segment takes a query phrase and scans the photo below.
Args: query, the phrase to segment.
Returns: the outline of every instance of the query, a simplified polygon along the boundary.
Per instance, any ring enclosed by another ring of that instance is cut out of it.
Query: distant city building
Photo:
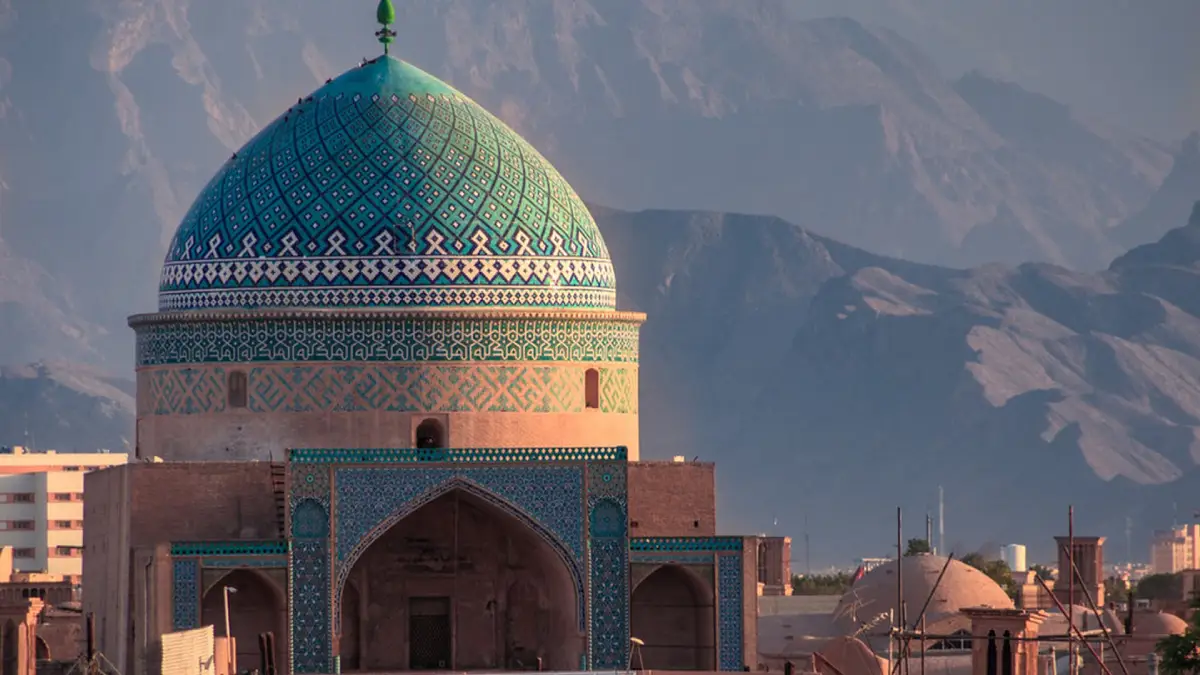
[[[1002,562],[1003,560],[1013,572],[1023,572],[1027,571],[1026,556],[1026,546],[1019,544],[1009,544],[1001,547],[1000,553]]]
[[[1151,542],[1151,567],[1154,574],[1167,574],[1200,567],[1200,524],[1190,524],[1188,525],[1177,525],[1169,529],[1156,531]]]
[[[121,453],[59,453],[52,451],[35,452],[17,445],[0,452],[0,547],[12,547],[13,569],[18,572],[42,572],[76,580],[82,574],[83,476],[87,471],[126,463],[128,455]]]
[[[888,563],[892,561],[892,558],[863,558],[858,561],[863,572],[868,572],[875,568]]]

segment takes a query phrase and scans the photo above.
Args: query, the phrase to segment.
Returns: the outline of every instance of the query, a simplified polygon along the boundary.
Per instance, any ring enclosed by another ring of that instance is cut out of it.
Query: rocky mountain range
[[[1200,397],[1194,336],[1200,310],[1186,299],[1197,266],[1187,252],[1200,222],[1176,231],[1200,195],[1200,154],[1195,137],[1170,146],[1123,131],[1019,86],[974,72],[951,80],[915,45],[891,31],[845,19],[798,20],[779,2],[648,0],[479,3],[446,0],[400,3],[398,51],[494,110],[544,151],[585,197],[593,207],[619,271],[620,306],[650,313],[643,336],[643,446],[648,456],[695,455],[718,460],[727,527],[764,530],[776,515],[794,537],[805,514],[825,556],[848,555],[867,537],[887,543],[895,504],[920,513],[944,484],[965,542],[1025,536],[1029,520],[1072,500],[1081,506],[1081,524],[1118,533],[1129,516],[1146,526],[1165,523],[1164,505],[1194,482]],[[40,363],[0,372],[0,443],[35,435],[39,445],[121,447],[132,431],[128,380],[133,347],[125,316],[155,307],[154,286],[165,243],[192,198],[223,159],[295,98],[373,51],[370,15],[331,14],[314,0],[84,2],[74,13],[50,3],[0,2],[0,363]]]
[[[819,562],[868,540],[889,541],[895,504],[917,514],[932,507],[938,485],[945,486],[951,523],[971,523],[953,539],[965,546],[1029,536],[1034,522],[1033,554],[1047,554],[1062,524],[1046,516],[1076,504],[1079,528],[1118,534],[1131,517],[1142,534],[1168,517],[1171,502],[1185,505],[1200,481],[1200,303],[1193,293],[1200,275],[1200,205],[1188,225],[1118,258],[1102,273],[1081,273],[1042,263],[955,269],[918,264],[864,252],[770,217],[675,211],[626,212],[594,206],[621,279],[619,304],[650,314],[642,337],[642,444],[648,458],[682,454],[717,460],[726,527],[759,532],[777,517],[792,535],[807,514]],[[111,447],[126,439],[132,426],[131,383],[58,363],[0,372],[1,430],[12,436],[26,419],[39,438],[72,445],[91,437]]]

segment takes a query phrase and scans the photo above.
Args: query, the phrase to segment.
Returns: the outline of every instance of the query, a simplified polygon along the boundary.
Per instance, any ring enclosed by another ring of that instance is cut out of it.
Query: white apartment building
[[[82,573],[83,477],[87,471],[127,463],[127,453],[57,453],[53,451],[34,452],[18,446],[0,451],[0,547],[13,547],[13,570],[21,572],[43,572],[78,580]]]

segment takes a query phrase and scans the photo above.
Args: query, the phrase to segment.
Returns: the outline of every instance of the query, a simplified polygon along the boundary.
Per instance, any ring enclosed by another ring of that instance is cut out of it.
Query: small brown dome
[[[946,562],[946,557],[924,554],[904,558],[901,564],[903,579],[903,597],[909,620],[915,620],[929,597],[925,618],[931,624],[956,615],[966,608],[979,607],[1010,609],[1014,607],[1013,602],[1002,588],[982,571],[956,560],[951,561],[941,581],[937,584],[938,576]],[[844,594],[833,614],[834,620],[844,631],[852,633],[859,626],[880,615],[896,609],[897,593],[896,575],[898,562],[893,560],[870,571]]]
[[[1133,635],[1157,636],[1176,635],[1182,634],[1187,630],[1188,626],[1184,620],[1172,614],[1161,612],[1152,612],[1148,613],[1135,613],[1133,620]]]

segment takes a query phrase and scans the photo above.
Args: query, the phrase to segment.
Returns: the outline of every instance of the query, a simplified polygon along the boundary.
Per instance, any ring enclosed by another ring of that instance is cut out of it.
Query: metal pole
[[[229,604],[230,586],[223,586],[224,616],[227,659],[227,671],[229,675],[233,675],[234,671],[234,648],[230,628],[230,613]]]
[[[903,560],[904,552],[902,534],[902,508],[897,506],[896,518],[897,566],[897,592],[896,615],[899,626],[903,629],[907,627],[903,606]],[[900,646],[900,665],[901,673],[905,673],[906,656],[903,641]]]
[[[1109,669],[1099,657],[1095,650],[1075,625],[1071,623],[1068,628],[1088,650],[1096,660],[1099,666],[1106,675],[1113,675]],[[1066,610],[1058,599],[1051,592],[1049,588],[1043,580],[1039,577],[1035,577],[1044,590],[1048,593],[1060,612],[1065,614]],[[1068,643],[1073,655],[1076,649],[1076,640],[1072,640]],[[1070,665],[1071,670],[1078,668],[1073,660]]]
[[[1074,626],[1073,615],[1073,608],[1075,604],[1075,592],[1074,556],[1075,552],[1074,535],[1073,504],[1068,506],[1068,530],[1069,548],[1067,557],[1068,563],[1068,602],[1067,611],[1068,623],[1072,630]],[[1069,661],[1071,672],[1074,673],[1076,666],[1076,649],[1073,642],[1069,644]],[[1062,571],[1060,569],[1060,578]]]

